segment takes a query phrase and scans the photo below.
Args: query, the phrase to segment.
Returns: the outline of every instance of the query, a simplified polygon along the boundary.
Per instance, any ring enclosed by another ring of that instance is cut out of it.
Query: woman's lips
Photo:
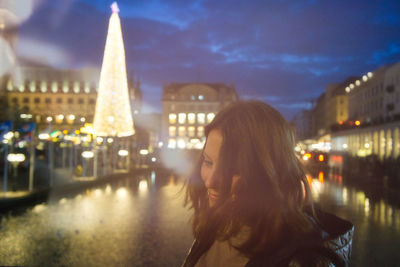
[[[219,195],[215,193],[209,192],[208,190],[208,195],[209,199],[213,200],[217,200],[219,197]]]

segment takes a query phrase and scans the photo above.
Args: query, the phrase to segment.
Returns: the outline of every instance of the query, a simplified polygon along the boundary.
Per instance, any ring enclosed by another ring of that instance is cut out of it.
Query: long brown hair
[[[218,179],[218,191],[221,197],[215,205],[210,207],[208,203],[207,190],[201,178],[201,159],[187,182],[186,201],[194,210],[192,224],[193,232],[198,244],[197,249],[197,256],[193,256],[192,262],[196,262],[201,255],[210,247],[215,240],[228,240],[236,235],[244,226],[250,230],[248,238],[241,244],[236,247],[241,253],[250,257],[260,252],[272,249],[284,239],[290,237],[295,237],[310,230],[311,225],[304,212],[304,208],[308,205],[312,205],[310,191],[304,171],[294,151],[295,142],[293,133],[290,126],[280,113],[269,105],[259,101],[240,101],[229,105],[221,110],[204,130],[207,137],[212,130],[219,130],[222,135],[223,141],[219,154],[219,162],[217,167]],[[234,175],[240,176],[239,183],[232,188],[232,179]]]

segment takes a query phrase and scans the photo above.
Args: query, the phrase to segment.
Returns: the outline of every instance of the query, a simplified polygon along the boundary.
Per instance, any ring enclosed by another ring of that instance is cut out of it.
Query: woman
[[[183,265],[190,266],[327,266],[331,263],[337,266],[346,266],[349,260],[353,230],[352,224],[329,214],[314,210],[306,177],[301,165],[294,152],[294,137],[290,126],[277,110],[262,102],[256,101],[243,101],[234,103],[222,109],[205,129],[207,140],[199,163],[187,184],[186,203],[194,209],[192,224],[195,241]],[[342,242],[337,244],[336,239]]]

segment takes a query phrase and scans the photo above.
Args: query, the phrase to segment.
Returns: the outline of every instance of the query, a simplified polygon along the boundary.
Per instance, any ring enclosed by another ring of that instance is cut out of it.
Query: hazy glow
[[[107,195],[112,193],[112,189],[110,185],[108,183],[105,189],[105,192]]]
[[[146,193],[148,190],[148,184],[147,180],[141,180],[139,183],[139,188],[138,186],[139,192],[144,193]]]
[[[117,197],[122,198],[123,198],[123,199],[127,197],[128,193],[126,188],[122,187],[122,188],[117,189],[116,193]]]

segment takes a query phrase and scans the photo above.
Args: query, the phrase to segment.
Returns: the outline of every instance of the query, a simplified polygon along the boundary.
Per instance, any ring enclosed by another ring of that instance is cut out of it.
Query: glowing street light
[[[47,133],[43,133],[39,134],[38,138],[41,140],[48,140],[50,137],[51,136]]]
[[[25,155],[21,153],[11,153],[7,155],[7,160],[12,164],[14,173],[14,177],[18,176],[17,175],[18,168],[17,168],[19,163],[24,161],[25,159]]]
[[[146,149],[142,149],[139,151],[140,155],[148,155],[149,153],[150,152]]]
[[[119,150],[118,153],[118,155],[124,157],[129,155],[129,152],[126,150]]]
[[[93,151],[83,151],[82,153],[82,157],[86,159],[93,158],[94,156],[94,155]]]

